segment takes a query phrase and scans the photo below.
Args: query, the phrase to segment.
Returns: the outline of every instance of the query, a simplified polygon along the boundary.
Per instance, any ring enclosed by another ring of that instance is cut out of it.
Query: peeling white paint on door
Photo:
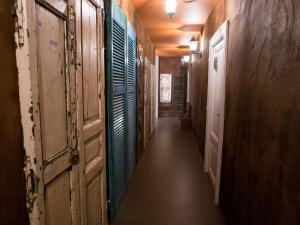
[[[93,31],[97,37],[90,47],[97,46],[96,59],[94,68],[95,72],[91,71],[92,78],[98,79],[99,84],[91,82],[96,88],[93,93],[94,111],[101,116],[97,119],[88,113],[97,126],[85,127],[77,124],[78,107],[80,111],[84,106],[77,106],[77,100],[76,85],[75,66],[79,67],[76,60],[76,45],[74,1],[49,0],[38,0],[32,1],[16,0],[15,9],[15,31],[16,53],[19,83],[19,89],[25,157],[24,162],[24,171],[26,179],[26,204],[31,225],[76,225],[83,224],[90,225],[97,224],[101,219],[101,224],[106,224],[106,162],[104,86],[103,21],[102,13],[103,1],[97,1],[97,15],[94,19],[94,27],[99,27],[99,31]],[[96,133],[99,137],[93,146],[88,155],[83,151],[79,152],[77,144],[79,138],[86,138],[89,143],[88,135],[95,131],[95,128],[99,128]],[[79,186],[80,176],[85,176],[86,195],[80,196]],[[82,154],[84,165],[84,171],[79,164],[79,154]],[[76,133],[79,128],[84,128],[82,133]],[[92,9],[95,3],[91,0],[90,5]],[[88,120],[84,125],[88,125],[92,120]],[[87,214],[86,219],[80,217]],[[95,170],[99,176],[95,177]],[[88,207],[81,203],[88,203]],[[101,209],[99,216],[97,209]],[[89,166],[85,165],[86,159]]]
[[[27,19],[27,9],[26,0],[17,0],[15,4],[16,28],[15,34],[16,48],[16,55],[19,83],[19,89],[22,125],[24,138],[25,159],[24,164],[24,171],[26,179],[26,204],[31,224],[39,224],[39,213],[37,200],[38,184],[41,174],[37,167],[36,161],[35,140],[34,131],[35,133],[35,125],[33,121],[33,113],[32,90],[31,84],[29,44],[28,37],[30,35],[23,32],[28,30]]]

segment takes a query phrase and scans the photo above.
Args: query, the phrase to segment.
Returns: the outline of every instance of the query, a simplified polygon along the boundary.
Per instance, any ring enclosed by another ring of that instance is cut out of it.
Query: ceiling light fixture
[[[170,16],[171,19],[174,14],[175,14],[177,5],[177,0],[164,0],[167,14]]]

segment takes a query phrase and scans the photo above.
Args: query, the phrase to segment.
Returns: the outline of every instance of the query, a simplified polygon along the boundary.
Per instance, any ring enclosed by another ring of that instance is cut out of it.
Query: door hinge
[[[79,164],[80,160],[80,156],[78,151],[77,150],[73,150],[70,155],[70,162],[72,165],[76,165]]]
[[[18,47],[23,47],[25,42],[24,33],[25,33],[24,30],[24,11],[22,3],[22,0],[15,0],[14,6],[12,8],[12,14],[15,18],[15,24],[16,40]]]

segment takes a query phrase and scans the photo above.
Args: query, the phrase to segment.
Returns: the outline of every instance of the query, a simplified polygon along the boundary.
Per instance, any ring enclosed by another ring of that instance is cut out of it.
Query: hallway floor
[[[180,131],[180,127],[179,120],[174,118],[162,118],[158,120],[156,129],[146,150],[138,164],[129,192],[127,194],[122,206],[116,219],[114,225],[223,225],[224,221],[218,209],[213,203],[213,191],[208,179],[207,175],[203,173],[203,163],[191,132],[184,132]]]

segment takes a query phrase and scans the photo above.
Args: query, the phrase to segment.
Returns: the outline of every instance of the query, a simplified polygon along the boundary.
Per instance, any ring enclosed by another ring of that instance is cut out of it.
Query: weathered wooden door
[[[155,127],[156,115],[156,100],[157,96],[156,83],[157,76],[156,69],[156,65],[152,65],[151,80],[151,135],[153,132]]]
[[[47,0],[29,1],[27,6],[30,13],[27,18],[28,26],[28,36],[30,32],[30,40],[29,45],[30,49],[32,93],[32,98],[33,108],[29,110],[33,113],[33,117],[35,124],[33,128],[34,132],[36,163],[38,167],[37,175],[41,174],[40,179],[36,180],[37,184],[37,190],[39,217],[39,222],[33,220],[32,223],[37,224],[55,225],[59,224],[70,225],[80,224],[79,201],[78,166],[78,153],[76,147],[76,123],[75,90],[74,67],[72,63],[72,58],[74,51],[72,44],[73,29],[72,22],[73,18],[72,13],[72,1],[67,2],[58,0],[45,1]]]
[[[151,69],[152,65],[150,61],[146,57],[145,61],[145,65],[144,92],[144,148],[145,148],[150,139],[151,133],[151,80],[152,82],[151,73]]]
[[[138,40],[137,42],[137,158],[139,159],[141,156],[143,152],[144,148],[144,83],[145,65],[144,54],[143,50],[142,45]]]
[[[77,74],[76,78],[77,88],[77,97],[78,145],[80,156],[80,188],[82,225],[98,225],[106,224],[106,153],[105,120],[104,71],[104,51],[103,34],[104,30],[103,17],[103,2],[100,0],[76,0],[76,16],[77,46],[76,63]]]
[[[210,41],[209,58],[209,74],[208,89],[207,116],[206,135],[205,158],[205,169],[208,173],[214,189],[215,189],[215,203],[218,204],[219,195],[219,191],[221,171],[222,149],[223,142],[224,120],[225,97],[225,93],[226,57],[227,35],[227,22],[225,22],[221,28],[217,31]]]

